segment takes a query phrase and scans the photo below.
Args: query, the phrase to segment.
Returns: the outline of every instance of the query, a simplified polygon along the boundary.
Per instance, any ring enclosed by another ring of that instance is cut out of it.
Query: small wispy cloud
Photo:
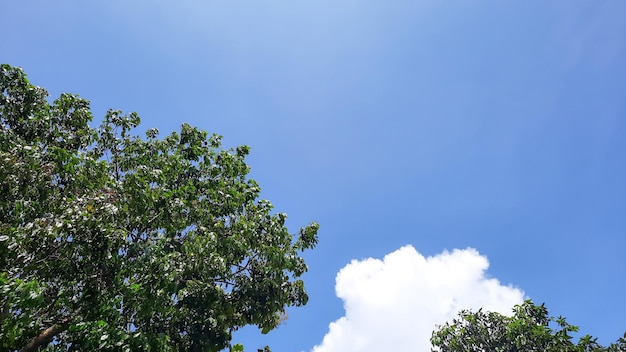
[[[623,20],[623,13],[626,8],[625,3],[615,2],[582,2],[575,5],[568,1],[555,2],[558,17],[556,22],[558,26],[555,40],[553,44],[558,50],[563,59],[564,66],[569,70],[581,66],[604,70],[615,65],[620,65],[620,57],[626,49],[626,41],[623,36],[615,34],[626,32],[626,24]]]
[[[487,276],[488,260],[474,249],[446,251],[431,257],[424,257],[411,246],[405,246],[379,259],[354,260],[338,273],[336,279],[336,293],[344,302],[345,315],[329,325],[329,330],[321,343],[313,348],[313,352],[430,351],[430,336],[436,325],[452,319],[460,309],[483,309],[505,313],[510,313],[512,306],[523,301],[524,293],[519,289],[501,284],[498,280]]]

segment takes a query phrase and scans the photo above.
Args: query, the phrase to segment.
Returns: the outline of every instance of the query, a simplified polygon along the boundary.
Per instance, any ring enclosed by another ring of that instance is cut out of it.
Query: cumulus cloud
[[[525,294],[519,289],[501,284],[498,280],[487,276],[488,260],[474,249],[447,251],[431,257],[424,257],[411,246],[405,246],[385,256],[383,260],[377,259],[354,260],[338,273],[336,279],[336,293],[344,302],[345,315],[329,325],[329,330],[321,344],[314,347],[312,352],[333,352],[430,351],[430,335],[436,325],[452,319],[460,309],[483,309],[509,314],[513,305],[521,303]]]

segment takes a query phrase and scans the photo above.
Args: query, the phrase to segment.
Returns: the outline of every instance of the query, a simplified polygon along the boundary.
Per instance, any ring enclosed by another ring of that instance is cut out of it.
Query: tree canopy
[[[300,277],[308,269],[300,253],[316,246],[318,225],[314,223],[304,227],[294,236],[285,226],[286,214],[274,212],[270,201],[259,199],[260,185],[247,177],[250,168],[244,160],[250,148],[222,149],[220,138],[186,124],[178,131],[161,138],[157,129],[148,129],[143,137],[134,133],[141,122],[138,114],[109,110],[98,128],[91,127],[92,115],[88,101],[74,94],[63,94],[52,103],[48,103],[46,90],[31,84],[22,69],[2,64],[0,74],[0,350],[13,351],[100,350],[217,351],[231,346],[231,333],[244,325],[257,325],[264,333],[276,327],[288,306],[299,306],[307,303],[308,298]]]
[[[487,312],[480,310],[474,312],[466,310],[461,311],[456,319],[439,327],[433,332],[431,340],[433,347],[432,351],[447,352],[482,352],[486,351],[501,352],[620,352],[626,351],[626,334],[615,343],[607,347],[600,345],[597,340],[589,335],[583,336],[574,344],[572,333],[578,332],[578,327],[570,324],[562,317],[550,317],[546,305],[536,305],[528,299],[523,304],[514,306],[512,316],[505,316],[495,312]]]

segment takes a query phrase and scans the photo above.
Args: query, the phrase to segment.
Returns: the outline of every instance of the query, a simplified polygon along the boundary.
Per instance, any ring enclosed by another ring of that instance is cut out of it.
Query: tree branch
[[[44,330],[38,335],[29,341],[19,352],[33,352],[38,351],[40,347],[48,345],[52,341],[55,336],[64,331],[68,328],[71,321],[71,318],[65,318],[59,323],[53,325]]]

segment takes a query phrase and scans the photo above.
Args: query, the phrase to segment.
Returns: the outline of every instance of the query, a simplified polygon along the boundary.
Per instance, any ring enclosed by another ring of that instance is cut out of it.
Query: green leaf
[[[308,299],[302,282],[298,279],[307,269],[301,253],[317,244],[317,224],[308,225],[295,237],[284,227],[286,215],[273,209],[270,201],[258,199],[261,189],[248,175],[250,168],[244,159],[251,150],[246,146],[223,149],[220,138],[187,124],[160,139],[156,128],[140,135],[135,132],[141,121],[138,114],[109,110],[98,128],[91,127],[92,115],[88,101],[73,94],[63,94],[50,104],[45,90],[30,83],[21,69],[1,64],[0,69],[0,189],[4,190],[0,202],[0,268],[0,290],[3,303],[10,302],[10,312],[2,317],[1,350],[21,350],[20,342],[29,341],[52,322],[65,321],[61,326],[68,329],[53,337],[58,346],[74,345],[84,350],[103,349],[177,351],[194,350],[223,350],[231,344],[231,332],[247,325],[263,326],[265,334],[278,324],[280,315],[288,305],[303,305]],[[48,346],[40,345],[34,349],[45,350]]]

